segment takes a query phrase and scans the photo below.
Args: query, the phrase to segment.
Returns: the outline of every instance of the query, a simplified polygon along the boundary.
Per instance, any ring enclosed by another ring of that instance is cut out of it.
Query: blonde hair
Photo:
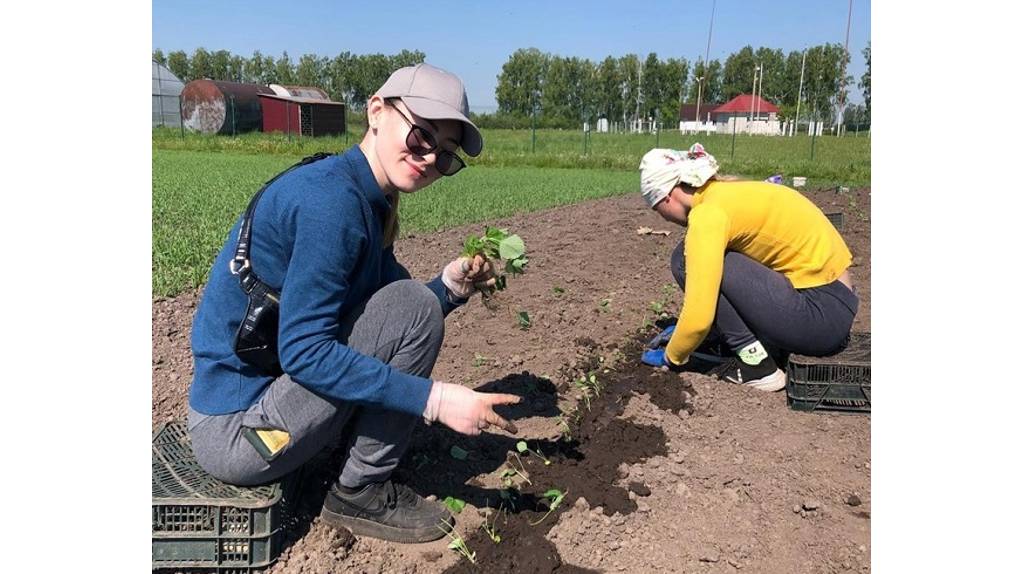
[[[396,189],[389,201],[391,208],[386,218],[384,227],[383,244],[385,248],[390,247],[398,237],[400,225],[399,218],[399,200],[401,193]]]

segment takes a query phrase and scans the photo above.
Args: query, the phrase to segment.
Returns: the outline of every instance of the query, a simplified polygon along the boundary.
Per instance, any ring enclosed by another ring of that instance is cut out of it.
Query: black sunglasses
[[[427,130],[415,124],[397,107],[390,100],[384,100],[385,104],[396,110],[410,128],[406,138],[406,147],[413,153],[420,156],[424,156],[436,151],[435,167],[443,176],[452,176],[465,167],[464,161],[455,154],[439,147],[435,136]]]

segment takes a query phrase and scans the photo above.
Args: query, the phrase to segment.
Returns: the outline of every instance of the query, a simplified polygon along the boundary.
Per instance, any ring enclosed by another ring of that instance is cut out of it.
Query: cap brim
[[[483,142],[482,137],[477,127],[464,115],[458,110],[452,107],[434,100],[412,96],[402,96],[401,99],[413,113],[425,119],[434,120],[456,120],[463,124],[462,138],[459,145],[469,156],[476,157],[482,152]]]

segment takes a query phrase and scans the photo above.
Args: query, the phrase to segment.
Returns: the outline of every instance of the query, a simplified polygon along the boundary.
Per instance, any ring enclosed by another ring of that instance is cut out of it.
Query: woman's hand
[[[442,283],[457,297],[464,299],[469,297],[478,290],[492,288],[496,283],[495,273],[491,261],[481,255],[477,255],[472,258],[461,257],[449,263],[444,269],[442,275]]]
[[[480,393],[456,384],[434,382],[423,415],[428,422],[439,421],[455,431],[469,435],[478,435],[490,426],[494,425],[514,434],[518,432],[517,427],[494,412],[493,405],[516,404],[520,402],[520,396],[496,393]]]

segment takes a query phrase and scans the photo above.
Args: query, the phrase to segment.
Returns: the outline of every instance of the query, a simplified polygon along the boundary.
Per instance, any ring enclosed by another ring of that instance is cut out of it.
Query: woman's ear
[[[371,130],[376,130],[383,113],[384,105],[383,99],[379,95],[374,95],[368,100],[366,109],[367,111],[367,118],[368,128]]]

